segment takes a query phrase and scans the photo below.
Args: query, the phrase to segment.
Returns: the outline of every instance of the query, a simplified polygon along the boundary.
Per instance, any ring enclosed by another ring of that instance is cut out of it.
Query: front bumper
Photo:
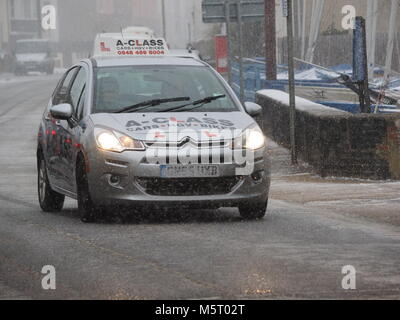
[[[219,166],[219,176],[211,178],[191,178],[162,178],[160,166],[164,163],[155,164],[147,162],[145,151],[126,151],[122,153],[109,152],[96,149],[89,157],[89,169],[88,176],[89,188],[93,201],[100,205],[126,205],[164,207],[195,207],[206,208],[233,207],[246,202],[265,202],[268,198],[270,183],[270,162],[266,152],[266,147],[254,152],[254,162],[249,167],[251,171],[241,174],[237,169],[243,167],[230,161],[218,163],[211,163]],[[217,150],[212,152],[221,152]]]

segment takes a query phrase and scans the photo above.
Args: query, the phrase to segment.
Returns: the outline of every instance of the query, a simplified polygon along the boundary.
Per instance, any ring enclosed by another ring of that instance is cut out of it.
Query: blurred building
[[[367,12],[367,0],[337,0],[333,1],[325,0],[325,7],[321,24],[321,31],[336,29],[341,30],[341,23],[343,16],[341,11],[342,7],[348,5],[352,5],[355,7],[357,16],[362,16],[368,19]],[[391,6],[391,0],[375,0],[378,2],[377,11],[373,14],[377,14],[377,33],[387,33],[389,28],[389,21]],[[397,22],[397,29],[400,30],[400,18]],[[309,9],[311,12],[311,4],[310,0]],[[400,1],[399,4],[400,7]]]
[[[211,36],[213,36],[211,32],[213,28],[213,25],[203,23],[202,18],[202,14],[201,1],[197,0],[165,0],[166,30],[166,37],[171,46],[177,48],[184,48],[189,43],[193,44],[205,40]]]
[[[338,0],[332,1],[328,0],[324,0],[324,4],[321,21],[319,29],[320,33],[338,32],[343,31],[341,25],[344,15],[342,11],[343,6],[352,5],[356,10],[356,16],[362,16],[368,19],[367,12],[367,0]],[[313,0],[298,0],[293,2],[294,6],[293,10],[295,23],[294,22],[295,36],[301,27],[301,21],[303,14],[304,4],[306,9],[305,16],[306,36],[309,32],[314,2]],[[387,33],[388,29],[391,6],[391,0],[376,0],[378,3],[378,7],[375,13],[378,19],[376,33]],[[281,1],[276,0],[277,33],[277,37],[286,37],[286,20],[282,14]],[[399,18],[397,27],[400,31],[400,20]]]
[[[133,21],[135,25],[145,25],[155,30],[156,34],[160,36],[164,35],[171,48],[185,48],[189,43],[193,44],[210,37],[210,30],[212,30],[212,26],[202,23],[202,17],[201,0],[133,0]],[[165,30],[163,30],[163,11],[165,22]],[[162,9],[164,2],[164,12]]]
[[[29,38],[36,37],[39,29],[38,10],[38,2],[35,0],[0,0],[0,48],[11,50],[12,44],[18,39],[23,38]]]
[[[96,34],[105,31],[111,32],[112,31],[118,32],[121,27],[127,26],[132,24],[132,16],[133,0],[70,0],[66,1],[56,0],[0,0],[0,47],[12,52],[18,39],[39,38],[44,38],[52,40],[54,45],[54,49],[58,54],[58,66],[68,66],[80,59],[89,55],[92,51],[93,41]],[[50,4],[56,8],[56,29],[46,31],[41,28],[41,21],[42,15],[40,11],[42,7]]]
[[[152,28],[158,36],[162,36],[165,32],[167,40],[172,48],[184,48],[190,43],[195,43],[207,37],[210,38],[210,25],[202,24],[201,9],[201,1],[196,0],[69,0],[0,0],[0,47],[12,53],[16,40],[31,38],[47,38],[53,40],[58,56],[58,66],[68,66],[80,59],[89,55],[92,50],[93,42],[95,35],[102,32],[117,32],[128,26],[146,26]],[[56,9],[56,29],[45,31],[41,29],[41,8],[46,4],[54,5]],[[163,11],[165,22],[165,31],[163,25]],[[162,10],[163,2],[165,10]]]
[[[7,5],[6,1],[2,0],[0,0],[0,49],[4,49],[3,50],[7,47],[8,47],[8,39],[9,31],[8,32],[9,23],[8,25]]]

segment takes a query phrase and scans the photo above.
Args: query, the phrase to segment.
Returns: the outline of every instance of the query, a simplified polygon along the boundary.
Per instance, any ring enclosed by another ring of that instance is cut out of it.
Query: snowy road
[[[272,185],[272,197],[266,218],[257,222],[242,221],[234,208],[211,211],[200,210],[163,215],[152,212],[146,218],[132,218],[125,222],[118,221],[84,224],[79,221],[75,201],[67,201],[64,210],[58,214],[43,213],[39,208],[36,197],[36,169],[35,158],[36,136],[40,117],[59,76],[32,76],[19,84],[15,80],[0,82],[0,298],[81,298],[108,299],[259,298],[400,298],[400,228],[394,224],[366,218],[359,214],[351,214],[352,198],[347,196],[341,203],[344,194],[355,191],[355,185],[347,182],[328,190],[328,186],[323,187],[324,199],[318,199],[318,188],[313,181],[304,181],[296,187],[296,181],[276,176]],[[376,209],[384,216],[387,204],[391,214],[399,214],[399,184],[383,184],[377,187],[390,190],[394,196],[379,197],[380,204]],[[56,290],[43,290],[41,286],[43,265],[53,265],[56,270]],[[341,284],[343,276],[341,272],[344,265],[353,265],[356,270],[356,290],[343,290]],[[314,196],[313,205],[295,198],[301,192]],[[281,155],[271,150],[276,165]],[[353,203],[359,211],[362,197]],[[334,201],[339,201],[341,210],[335,209]],[[329,198],[329,206],[323,201]]]

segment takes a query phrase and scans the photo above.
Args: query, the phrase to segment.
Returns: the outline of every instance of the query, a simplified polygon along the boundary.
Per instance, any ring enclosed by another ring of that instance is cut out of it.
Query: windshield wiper
[[[211,103],[211,102],[221,98],[223,98],[227,96],[224,94],[220,94],[222,95],[211,96],[195,101],[190,103],[172,108],[160,111],[161,112],[166,112],[178,110],[186,107],[189,106],[193,105],[195,107],[190,108],[187,110],[184,111],[189,111],[194,109],[197,108],[201,107],[205,104]]]
[[[191,97],[177,97],[173,98],[159,99],[154,99],[145,101],[129,106],[123,108],[123,109],[116,111],[113,112],[115,113],[126,113],[144,110],[150,107],[156,106],[164,103],[182,101],[189,101]]]

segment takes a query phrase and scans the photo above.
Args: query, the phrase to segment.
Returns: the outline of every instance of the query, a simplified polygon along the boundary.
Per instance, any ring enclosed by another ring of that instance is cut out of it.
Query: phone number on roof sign
[[[131,50],[120,50],[116,52],[119,55],[164,55],[166,51],[162,50],[135,50],[137,51]]]

